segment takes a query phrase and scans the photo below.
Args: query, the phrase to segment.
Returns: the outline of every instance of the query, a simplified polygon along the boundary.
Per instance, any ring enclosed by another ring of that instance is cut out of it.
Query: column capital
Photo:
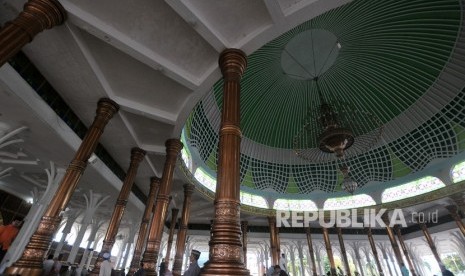
[[[150,186],[159,187],[161,183],[161,178],[154,176],[150,178]]]
[[[184,191],[184,196],[186,197],[190,197],[193,193],[195,189],[194,185],[189,183],[187,183],[183,185]]]
[[[180,151],[183,147],[183,146],[182,142],[178,139],[168,139],[165,143],[166,148],[166,152],[168,156],[176,156]]]
[[[247,64],[247,58],[246,54],[242,51],[238,49],[225,49],[220,55],[219,61],[219,65],[223,75],[226,81],[229,80],[234,80],[239,81],[246,68]]]
[[[97,112],[96,110],[97,115],[102,115],[106,113],[109,114],[110,117],[117,113],[119,109],[119,105],[115,102],[112,100],[108,98],[100,98],[97,105]]]
[[[137,147],[135,147],[131,149],[131,162],[141,163],[140,162],[142,161],[146,154],[146,151],[143,150]]]
[[[24,4],[23,10],[18,17],[11,22],[11,24],[16,25],[20,27],[27,32],[27,33],[31,41],[36,34],[46,29],[49,29],[55,26],[60,25],[66,20],[66,12],[62,5],[56,0],[30,0]]]

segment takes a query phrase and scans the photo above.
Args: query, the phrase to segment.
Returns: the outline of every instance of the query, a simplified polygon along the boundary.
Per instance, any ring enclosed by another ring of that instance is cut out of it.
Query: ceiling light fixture
[[[347,192],[353,195],[358,186],[358,183],[351,178],[349,174],[349,167],[345,165],[343,165],[340,169],[344,177],[343,176],[343,180],[341,184],[342,189]]]
[[[293,143],[294,150],[299,157],[305,160],[316,163],[333,161],[335,156],[338,160],[363,153],[369,150],[380,140],[382,131],[382,125],[380,120],[372,114],[366,111],[354,108],[349,104],[336,99],[331,101],[325,98],[320,90],[318,82],[318,77],[314,77],[313,81],[319,96],[320,104],[317,108],[309,110],[302,126],[298,133],[294,136]]]

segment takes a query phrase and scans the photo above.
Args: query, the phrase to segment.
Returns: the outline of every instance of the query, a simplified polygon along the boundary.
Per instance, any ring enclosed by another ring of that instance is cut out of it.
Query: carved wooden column
[[[335,264],[333,256],[332,249],[329,236],[328,230],[329,229],[324,227],[322,228],[323,232],[323,236],[327,254],[330,264],[331,275],[335,276],[336,275],[337,275]]]
[[[142,219],[139,231],[138,239],[137,239],[134,251],[133,257],[128,275],[131,276],[139,269],[142,250],[144,246],[146,239],[147,232],[150,218],[153,212],[154,204],[157,193],[160,185],[161,179],[157,177],[153,177],[149,180],[151,181],[150,185],[150,189],[146,205]]]
[[[94,265],[94,267],[90,275],[98,275],[100,270],[100,266],[104,259],[103,256],[104,253],[110,253],[113,247],[118,231],[127,203],[130,192],[134,182],[135,177],[137,173],[138,168],[140,164],[143,160],[146,153],[145,151],[139,148],[133,148],[131,151],[131,157],[130,164],[125,177],[121,190],[117,199],[103,243],[102,248]]]
[[[380,276],[383,276],[384,274],[381,264],[379,260],[378,254],[377,250],[370,227],[366,227],[368,228],[365,228],[372,251],[378,271]]]
[[[144,267],[148,276],[156,275],[156,266],[160,249],[160,245],[163,232],[164,223],[166,219],[167,210],[169,201],[169,195],[171,191],[173,175],[177,158],[178,155],[183,146],[179,139],[169,139],[166,143],[166,157],[161,184],[157,197],[154,216],[153,215],[148,237],[146,249],[143,256]]]
[[[384,224],[385,222],[387,234],[389,239],[396,258],[397,263],[399,270],[400,268],[400,266],[403,262],[403,258],[397,242],[394,234],[393,231],[389,225],[389,218],[385,215],[382,216],[382,217]]]
[[[344,243],[343,239],[342,232],[341,228],[336,226],[337,233],[343,259],[344,265],[346,271],[346,275],[351,276],[350,269],[348,261],[347,254]]]
[[[174,236],[174,232],[178,214],[179,213],[179,209],[175,208],[172,208],[172,215],[170,224],[170,228],[167,245],[167,250],[165,255],[165,259],[166,267],[168,267],[170,260],[172,245]],[[179,233],[180,227],[178,231],[178,235],[179,237]]]
[[[33,276],[42,274],[43,259],[59,226],[61,219],[60,213],[64,211],[87,165],[88,159],[94,151],[103,132],[104,128],[108,122],[118,110],[119,106],[111,100],[105,98],[99,100],[95,118],[74,157],[69,165],[58,189],[47,208],[41,220],[37,229],[31,238],[20,259],[5,271],[6,275],[15,274]]]
[[[312,274],[313,276],[317,276],[316,264],[315,259],[314,253],[313,244],[311,236],[311,229],[309,226],[306,230],[306,234],[309,251],[311,261],[312,265]]]
[[[66,20],[66,11],[57,0],[30,0],[24,4],[23,10],[16,18],[11,21],[6,23],[4,27],[0,31],[0,67],[5,64],[8,60],[21,50],[22,47],[33,40],[36,35],[46,29],[49,29],[55,26],[60,25]]]
[[[417,274],[415,267],[409,255],[408,250],[404,242],[404,240],[402,236],[401,231],[399,226],[396,226],[394,227],[400,244],[405,257],[409,265],[409,266],[411,273],[412,276],[416,276]]]
[[[458,214],[458,209],[456,205],[447,205],[449,206],[445,206],[445,207],[449,212],[452,217],[455,221],[463,236],[465,237],[465,226],[461,218],[459,212]]]
[[[190,215],[190,210],[192,198],[192,195],[194,191],[194,185],[190,184],[184,184],[184,199],[183,206],[176,243],[176,249],[175,258],[172,271],[175,276],[181,275],[182,267],[182,263],[184,255],[189,217]]]
[[[277,236],[276,217],[274,216],[268,216],[269,227],[270,231],[270,248],[271,262],[272,266],[278,265],[279,263],[279,253],[277,249]]]
[[[426,224],[422,223],[419,223],[421,229],[433,254],[433,255],[438,263],[439,264],[443,263],[442,262],[438,253],[436,247],[432,238],[427,228]]]
[[[247,239],[248,223],[247,221],[243,221],[241,222],[242,240],[243,247],[244,261],[244,266],[247,267]]]
[[[222,72],[224,81],[223,90],[223,103],[221,123],[219,134],[218,169],[217,172],[217,185],[214,204],[215,208],[215,214],[212,225],[209,255],[210,262],[205,266],[201,274],[204,275],[249,275],[248,270],[244,266],[244,258],[242,248],[240,221],[240,144],[241,140],[240,119],[240,79],[246,67],[246,55],[241,51],[237,49],[226,49],[221,54],[219,60],[219,65]]]

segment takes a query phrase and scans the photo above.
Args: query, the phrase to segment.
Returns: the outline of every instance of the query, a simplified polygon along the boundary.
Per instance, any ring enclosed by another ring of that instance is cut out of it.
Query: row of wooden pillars
[[[414,263],[409,253],[403,237],[400,226],[389,227],[388,216],[383,216],[383,220],[386,226],[386,232],[393,250],[397,267],[400,271],[401,266],[408,264],[412,276],[420,275],[417,271]],[[278,265],[280,252],[279,247],[279,229],[276,225],[276,218],[273,216],[268,217],[270,232],[270,252],[272,265]],[[465,226],[457,210],[463,205],[463,200],[462,196],[451,196],[456,204],[445,206],[456,223],[463,236],[465,237]],[[329,228],[322,227],[321,230],[326,251],[330,267],[330,275],[337,275],[329,233]],[[385,275],[378,254],[378,250],[374,241],[371,227],[364,228],[370,246],[379,275]],[[345,271],[344,275],[352,275],[349,266],[348,256],[345,247],[342,231],[340,227],[335,226],[335,231],[337,234],[341,251],[341,256]],[[418,223],[419,226],[438,265],[442,264],[438,251],[425,223]],[[306,235],[311,266],[312,276],[318,275],[312,238],[312,228],[308,227],[306,230]],[[391,271],[388,272],[392,275]]]
[[[215,212],[212,222],[209,258],[209,262],[202,271],[202,275],[250,275],[245,265],[246,250],[243,227],[240,222],[240,193],[239,170],[241,132],[240,125],[240,81],[247,64],[246,56],[242,51],[235,49],[227,49],[220,54],[219,65],[224,78],[222,116],[219,136],[218,175],[214,206]],[[55,195],[52,199],[39,224],[20,258],[6,270],[6,274],[23,275],[41,275],[43,258],[60,223],[62,211],[66,208],[87,165],[87,161],[95,149],[107,123],[118,111],[119,105],[109,99],[101,99],[98,103],[97,111],[94,120],[69,166]],[[156,266],[164,224],[166,218],[172,183],[173,173],[177,157],[183,145],[178,139],[171,139],[166,142],[166,161],[161,179],[153,178],[151,182],[150,194],[139,231],[140,240],[137,241],[131,266],[131,274],[141,258],[149,275],[156,275]],[[42,31],[63,23],[66,19],[66,12],[57,0],[31,0],[26,3],[22,12],[13,20],[0,29],[0,67],[23,47]],[[143,161],[145,153],[142,149],[134,148],[131,154],[131,163],[115,206],[105,237],[102,250],[91,274],[98,275],[100,264],[103,259],[103,253],[111,251],[128,198],[138,165]],[[183,211],[176,246],[176,253],[173,271],[176,276],[180,274],[184,241],[186,234],[188,215]],[[274,264],[278,263],[280,253],[279,232],[275,222],[270,217],[272,259]],[[392,228],[386,227],[398,264],[404,262]],[[323,228],[323,235],[331,266],[331,273],[336,273],[329,237],[328,229]],[[416,274],[399,231],[397,231],[399,241],[412,271],[412,276]],[[436,258],[440,260],[424,223],[422,230]],[[187,212],[190,202],[187,198],[193,191],[192,187],[185,188],[185,204]],[[377,255],[370,229],[366,231],[375,257]],[[458,218],[457,223],[461,231],[465,233],[462,221]],[[344,246],[342,232],[338,229],[339,242]],[[348,271],[347,256],[343,256],[344,266]],[[311,235],[309,230],[306,236],[311,247]],[[379,273],[383,274],[379,261],[376,261]],[[151,209],[155,210],[150,221]],[[145,250],[142,255],[142,250],[145,245]]]
[[[209,258],[209,263],[203,270],[202,275],[248,275],[249,273],[245,267],[242,234],[240,221],[239,178],[239,156],[241,136],[239,125],[240,120],[239,103],[240,79],[246,67],[246,56],[241,50],[229,49],[220,54],[219,63],[224,79],[224,103],[220,133],[218,171],[218,182],[215,201],[215,215],[212,223]],[[109,99],[101,99],[98,103],[97,111],[94,120],[69,166],[57,190],[20,258],[4,271],[9,275],[24,275],[33,276],[42,274],[42,262],[62,219],[61,214],[66,208],[87,165],[88,160],[95,149],[106,125],[119,109],[118,104]],[[150,194],[139,231],[140,238],[137,242],[131,266],[131,273],[141,257],[148,275],[156,275],[156,266],[164,224],[166,217],[176,159],[183,145],[178,139],[171,139],[166,142],[166,160],[161,180],[152,179]],[[42,31],[61,24],[66,20],[66,11],[57,0],[29,0],[24,6],[23,11],[13,20],[0,29],[0,67],[5,63]],[[146,154],[142,149],[134,148],[131,154],[131,163],[111,217],[102,248],[91,275],[98,275],[104,254],[112,249],[138,166]],[[175,276],[180,274],[184,241],[186,234],[188,216],[183,212],[176,246],[177,250],[173,270]],[[155,204],[151,222],[149,222],[151,204]],[[186,189],[186,194],[192,193],[193,189],[190,187]],[[145,252],[141,253],[145,240]],[[188,206],[189,200],[183,202]],[[160,185],[156,188],[158,181]]]

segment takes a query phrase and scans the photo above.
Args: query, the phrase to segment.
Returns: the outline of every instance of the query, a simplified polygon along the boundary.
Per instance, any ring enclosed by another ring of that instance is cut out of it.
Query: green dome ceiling
[[[314,191],[334,192],[340,190],[341,175],[334,160],[310,163],[297,157],[293,151],[293,138],[303,126],[308,110],[316,108],[321,104],[313,77],[318,77],[318,86],[324,99],[344,101],[359,110],[375,114],[384,125],[381,142],[368,152],[348,158],[352,177],[361,186],[371,181],[389,181],[423,169],[434,159],[451,157],[464,150],[464,114],[465,98],[463,88],[454,78],[465,79],[463,69],[456,71],[455,60],[464,60],[460,1],[398,1],[358,0],[321,15],[287,32],[266,44],[248,57],[248,66],[241,82],[241,127],[243,134],[241,149],[241,186],[249,192],[279,194],[309,194]],[[187,146],[197,166],[204,167],[212,176],[216,176],[218,137],[221,114],[223,84],[220,79],[195,108],[185,126]]]

